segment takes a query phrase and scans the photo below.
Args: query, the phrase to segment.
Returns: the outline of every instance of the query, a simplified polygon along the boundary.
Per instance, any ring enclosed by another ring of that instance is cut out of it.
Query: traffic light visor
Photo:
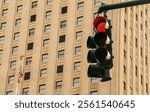
[[[111,59],[111,55],[110,54],[106,48],[100,48],[95,51],[95,55],[96,59],[98,59],[99,62],[103,62],[107,60]]]
[[[91,36],[89,36],[87,40],[87,48],[96,48],[96,45],[93,37]]]
[[[106,45],[110,44],[111,41],[110,40],[106,33],[102,32],[98,32],[96,35],[95,33],[94,40],[98,47],[102,48],[106,47]]]
[[[102,16],[99,16],[95,18],[93,22],[93,26],[97,29],[97,26],[102,22],[106,22],[106,18]]]
[[[88,77],[93,77],[102,78],[105,74],[104,69],[100,69],[99,66],[100,65],[90,65],[88,68]]]
[[[87,59],[88,63],[96,63],[95,52],[95,50],[89,50],[88,52]]]

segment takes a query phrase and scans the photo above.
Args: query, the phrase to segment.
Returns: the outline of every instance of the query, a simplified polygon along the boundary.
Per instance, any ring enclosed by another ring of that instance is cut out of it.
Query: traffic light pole
[[[150,0],[131,0],[133,1],[129,1],[120,3],[108,4],[104,4],[99,8],[98,13],[103,13],[101,12],[106,11],[116,9],[128,7],[140,5],[146,4],[150,3]]]

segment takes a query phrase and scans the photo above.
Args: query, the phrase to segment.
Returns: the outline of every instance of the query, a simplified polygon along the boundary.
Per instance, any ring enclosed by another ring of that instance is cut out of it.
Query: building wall
[[[93,36],[93,27],[92,23],[98,9],[102,2],[95,3],[96,0],[53,0],[47,3],[47,0],[7,0],[4,1],[0,0],[0,6],[1,13],[0,21],[1,25],[6,22],[6,28],[0,30],[1,41],[0,46],[1,55],[0,56],[0,81],[1,79],[0,88],[0,94],[50,94],[48,95],[55,94],[78,94],[82,95],[91,94],[139,94],[149,94],[150,87],[149,86],[150,79],[149,74],[149,61],[150,53],[149,49],[150,40],[149,42],[150,30],[149,24],[150,18],[149,12],[150,6],[148,5],[144,5],[130,8],[107,11],[108,18],[111,19],[112,26],[113,50],[114,59],[113,60],[114,66],[110,71],[112,75],[112,80],[107,82],[102,83],[99,79],[89,78],[87,76],[87,72],[88,64],[86,59],[88,50],[86,46],[86,42],[89,35]],[[20,66],[22,67],[24,75],[19,86],[17,83],[18,74]],[[120,2],[120,0],[103,0],[104,3]],[[11,62],[16,61],[13,67],[11,69]],[[16,20],[17,20],[21,23],[16,26]],[[18,38],[14,39],[14,35],[19,35]],[[6,16],[2,13],[6,12]],[[17,86],[18,88],[18,92],[16,92]],[[31,15],[33,20],[31,22]]]

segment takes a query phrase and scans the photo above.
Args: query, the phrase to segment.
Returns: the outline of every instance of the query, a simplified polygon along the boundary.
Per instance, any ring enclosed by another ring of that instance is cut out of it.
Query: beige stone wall
[[[89,35],[93,35],[93,28],[92,24],[94,16],[94,13],[96,13],[101,3],[100,2],[94,5],[94,0],[53,0],[51,3],[47,4],[46,0],[8,0],[8,3],[3,3],[2,0],[0,2],[0,23],[7,22],[5,30],[0,30],[0,36],[5,35],[3,43],[0,43],[0,50],[3,50],[2,55],[0,58],[0,94],[5,94],[12,90],[12,94],[16,94],[16,89],[17,85],[16,81],[18,76],[18,68],[22,64],[24,73],[31,72],[29,81],[22,79],[19,85],[19,89],[18,94],[22,94],[23,88],[28,88],[28,94],[32,95],[37,94],[75,94],[86,95],[95,92],[95,94],[107,94],[111,95],[124,94],[149,94],[150,89],[149,62],[150,53],[149,48],[150,41],[148,37],[150,36],[150,14],[149,16],[150,7],[149,5],[145,5],[124,9],[120,9],[109,11],[107,13],[109,19],[111,19],[112,25],[112,36],[114,43],[113,42],[114,67],[110,71],[112,75],[112,81],[102,83],[96,78],[95,83],[91,83],[91,78],[87,78],[87,69],[89,64],[87,62],[87,54],[88,50],[86,46],[86,42]],[[15,79],[12,84],[7,83],[10,75],[15,75]],[[59,36],[66,35],[65,42],[59,44]],[[63,65],[63,73],[57,73],[57,65]],[[62,89],[56,89],[56,81],[62,81]],[[77,4],[83,2],[84,4],[83,10],[77,10]],[[16,60],[16,65],[15,69],[10,69],[10,62]],[[75,55],[75,47],[81,47],[81,52],[79,55]],[[47,69],[46,77],[40,77],[41,71],[43,69]],[[14,33],[20,32],[19,40],[13,40]],[[81,25],[77,25],[77,17],[84,17]],[[105,3],[120,2],[120,0],[101,0]],[[61,7],[64,7],[67,6],[67,13],[61,15]],[[46,11],[53,11],[49,19],[45,18]],[[60,28],[60,23],[65,20],[67,24],[66,28]],[[36,22],[30,22],[30,16],[36,14]],[[33,50],[27,50],[27,44],[33,42]],[[58,58],[58,51],[64,50],[64,57]],[[32,57],[32,62],[30,65],[26,65],[26,58]],[[16,54],[12,54],[12,48],[18,45],[18,50]],[[46,53],[48,57],[46,62],[42,62],[42,55]],[[80,62],[79,70],[74,70],[74,65],[76,62]],[[29,36],[29,29],[32,29],[35,28],[35,33],[33,36]],[[76,33],[82,31],[81,39],[76,40]],[[15,26],[15,20],[21,18],[21,22],[20,26]],[[50,32],[45,33],[44,29],[46,25],[50,25]],[[79,78],[79,83],[75,87],[73,83],[74,78]],[[38,1],[37,7],[33,9],[31,7],[33,1]],[[22,5],[22,9],[21,13],[16,13],[17,6]],[[1,16],[4,9],[9,9],[6,17]],[[43,47],[43,42],[45,39],[49,39],[49,44],[45,47]],[[39,86],[45,84],[39,92]],[[24,56],[21,62],[20,56]],[[134,45],[137,43],[137,47]]]

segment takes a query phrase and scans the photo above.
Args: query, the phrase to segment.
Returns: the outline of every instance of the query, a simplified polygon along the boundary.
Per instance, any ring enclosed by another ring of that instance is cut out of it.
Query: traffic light
[[[92,77],[101,78],[102,83],[103,82],[111,80],[110,72],[109,71],[113,66],[112,46],[111,29],[111,25],[110,20],[107,20],[107,18],[102,16],[98,16],[93,22],[93,25],[96,30],[96,32],[94,36],[89,36],[87,40],[87,48],[91,49],[88,51],[87,58],[88,63],[91,63],[88,68],[88,77]]]

